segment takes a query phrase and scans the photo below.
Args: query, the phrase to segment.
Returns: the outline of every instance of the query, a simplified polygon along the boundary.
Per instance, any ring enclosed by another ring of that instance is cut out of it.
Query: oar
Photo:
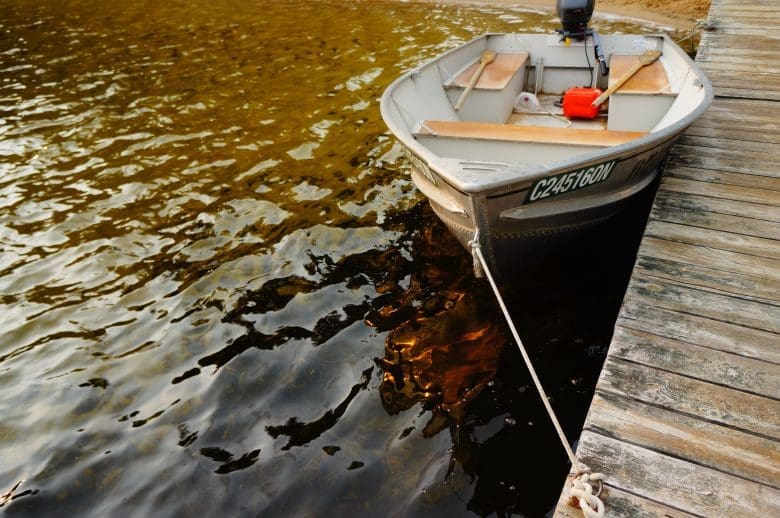
[[[458,111],[463,105],[467,97],[487,65],[491,63],[496,58],[496,52],[491,50],[486,50],[481,54],[479,66],[470,80],[467,86],[454,106],[455,111]]]
[[[602,103],[617,90],[621,87],[643,67],[651,64],[654,62],[661,56],[662,52],[657,50],[648,50],[639,56],[639,60],[616,82],[591,103],[593,107],[598,106]]]

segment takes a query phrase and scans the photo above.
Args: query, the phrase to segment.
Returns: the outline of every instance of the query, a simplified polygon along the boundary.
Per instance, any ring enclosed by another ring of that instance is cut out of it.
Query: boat
[[[557,8],[563,27],[553,34],[485,34],[407,72],[391,84],[380,99],[381,114],[390,131],[401,144],[411,167],[411,179],[450,231],[467,249],[478,243],[489,267],[503,270],[515,267],[533,239],[559,239],[562,233],[596,224],[615,214],[654,181],[669,150],[684,130],[706,110],[713,98],[712,87],[702,71],[668,35],[600,35],[588,27],[595,0],[558,0]]]

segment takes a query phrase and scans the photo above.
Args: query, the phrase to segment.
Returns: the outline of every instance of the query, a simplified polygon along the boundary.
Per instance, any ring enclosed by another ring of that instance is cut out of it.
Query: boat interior
[[[596,149],[623,144],[660,130],[682,119],[704,99],[705,93],[687,56],[665,36],[602,36],[600,42],[588,36],[580,41],[564,40],[557,35],[515,35],[491,34],[473,41],[413,71],[392,90],[390,102],[409,137],[439,157],[496,163],[537,165],[560,161]],[[573,87],[606,89],[620,82],[633,68],[639,69],[607,99],[593,118],[566,117],[561,102],[565,93]],[[609,72],[603,76],[595,60],[594,44],[600,44]],[[635,66],[646,50],[660,50],[660,57],[650,64]],[[486,50],[493,54],[492,62],[482,65]]]

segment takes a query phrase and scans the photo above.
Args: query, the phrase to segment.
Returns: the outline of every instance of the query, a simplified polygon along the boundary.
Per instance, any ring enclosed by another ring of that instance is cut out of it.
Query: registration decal
[[[578,170],[538,179],[533,183],[523,204],[527,204],[567,193],[602,182],[608,179],[617,161],[613,160]]]

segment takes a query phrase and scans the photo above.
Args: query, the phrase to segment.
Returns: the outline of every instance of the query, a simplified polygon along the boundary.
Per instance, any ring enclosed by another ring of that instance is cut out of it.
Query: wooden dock
[[[711,107],[672,150],[648,223],[631,280],[579,444],[577,456],[587,467],[605,474],[607,516],[681,516],[780,517],[780,102],[780,2],[776,0],[713,0],[708,21],[713,30],[703,34],[697,59],[714,85],[716,99]],[[562,495],[555,516],[582,516],[581,511],[567,506]]]

